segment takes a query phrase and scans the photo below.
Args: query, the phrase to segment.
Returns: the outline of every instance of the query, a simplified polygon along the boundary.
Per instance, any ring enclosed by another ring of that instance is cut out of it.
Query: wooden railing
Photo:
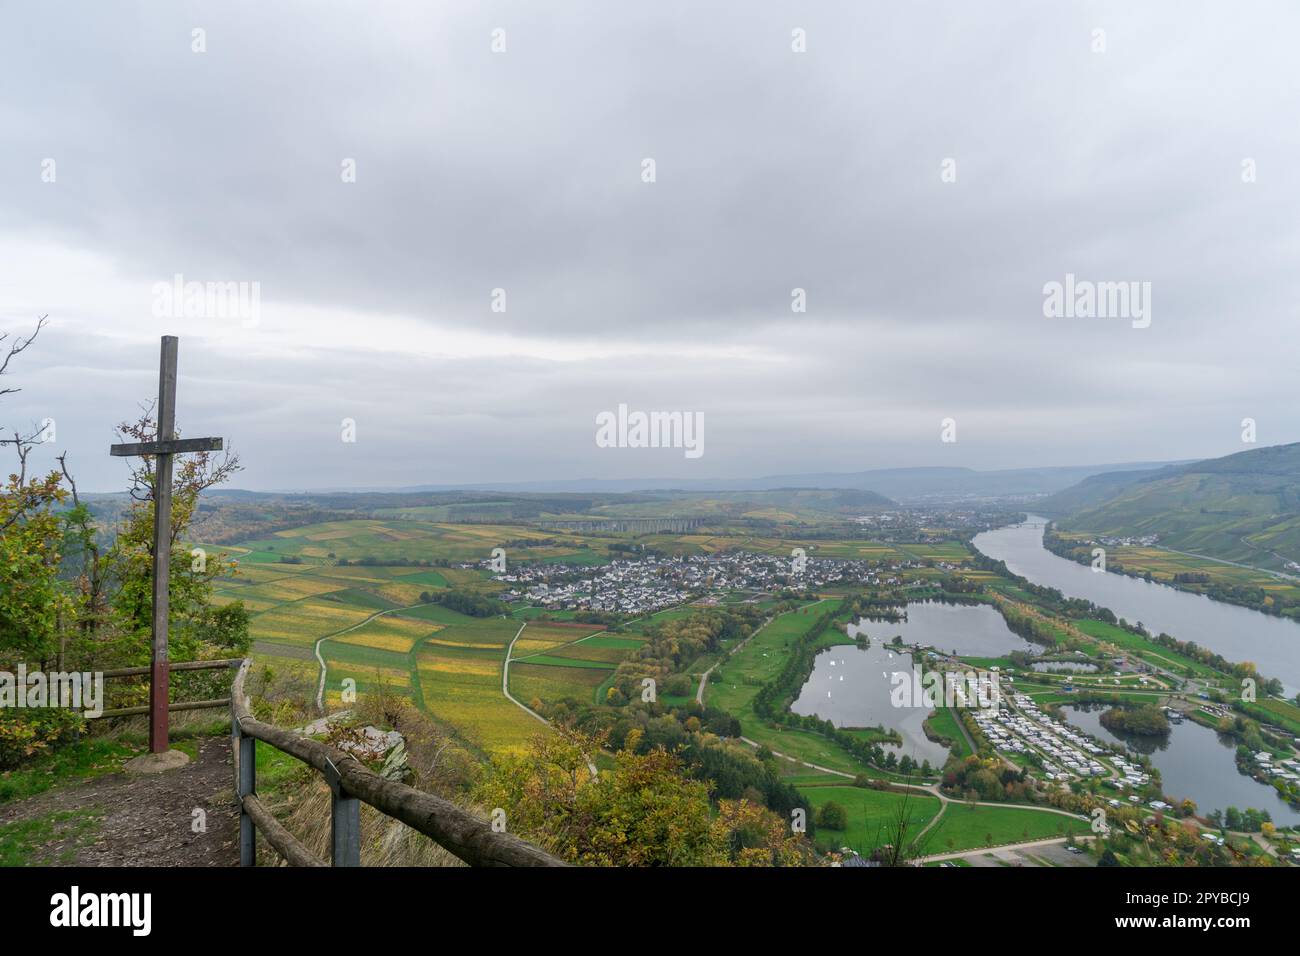
[[[241,666],[245,660],[241,658],[204,661],[191,661],[172,663],[167,667],[170,672],[226,669]],[[184,711],[227,707],[232,702],[230,697],[197,701],[168,703],[168,711]],[[151,667],[146,665],[108,670],[102,672],[102,676],[105,680],[116,678],[146,676],[151,673]],[[120,717],[149,714],[150,710],[148,704],[104,710],[98,716],[100,718]]]
[[[508,833],[494,831],[488,822],[446,800],[380,776],[353,757],[323,743],[262,722],[252,717],[243,686],[251,661],[244,660],[231,689],[232,730],[237,799],[240,809],[240,866],[255,866],[255,835],[258,831],[291,866],[327,866],[280,824],[256,796],[256,745],[259,740],[298,759],[322,773],[331,790],[331,860],[333,866],[360,866],[360,803],[365,803],[434,840],[465,863],[474,866],[567,866],[564,862],[537,847]]]

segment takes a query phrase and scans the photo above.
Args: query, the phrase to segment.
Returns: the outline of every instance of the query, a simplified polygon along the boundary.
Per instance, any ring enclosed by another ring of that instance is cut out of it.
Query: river
[[[1113,573],[1102,573],[1047,551],[1042,543],[1044,519],[1031,515],[1028,522],[983,533],[974,538],[974,546],[987,556],[1004,561],[1010,570],[1038,585],[1054,587],[1067,596],[1087,599],[1132,622],[1140,622],[1153,633],[1164,632],[1215,651],[1231,661],[1252,660],[1264,675],[1280,678],[1291,695],[1300,684],[1300,624],[1162,585]],[[1173,798],[1191,797],[1202,814],[1231,805],[1268,810],[1277,824],[1300,824],[1300,813],[1281,800],[1272,789],[1238,772],[1234,762],[1235,746],[1212,730],[1189,721],[1174,726],[1169,739],[1157,747],[1132,736],[1122,742],[1149,752],[1154,765],[1161,770],[1163,790]],[[1068,720],[1106,741],[1121,739],[1099,725],[1099,711],[1070,706]]]
[[[1087,599],[1134,623],[1142,623],[1151,634],[1167,633],[1179,640],[1190,641],[1221,654],[1227,661],[1252,661],[1263,676],[1281,679],[1289,696],[1300,689],[1300,623],[1132,577],[1108,572],[1101,572],[1049,552],[1042,544],[1044,518],[1031,515],[1027,524],[1009,526],[977,535],[972,543],[983,555],[1004,561],[1011,571],[1039,585],[1053,587],[1070,597]]]

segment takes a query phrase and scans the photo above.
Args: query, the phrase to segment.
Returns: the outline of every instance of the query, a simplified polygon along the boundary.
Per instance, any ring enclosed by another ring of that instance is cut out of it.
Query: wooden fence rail
[[[168,668],[170,672],[226,669],[241,666],[245,660],[243,658],[214,660],[177,662],[169,664]],[[182,711],[228,707],[232,698],[227,697],[200,701],[168,703],[168,711]],[[149,704],[104,710],[98,715],[99,719],[149,714],[151,709]],[[101,676],[105,679],[150,675],[152,668],[148,665],[113,669],[104,671]]]
[[[232,741],[235,758],[236,797],[240,807],[240,865],[255,866],[255,834],[258,830],[290,865],[311,866],[325,865],[277,821],[256,796],[256,741],[261,741],[300,760],[323,774],[331,790],[331,861],[334,866],[360,866],[360,804],[364,802],[434,840],[464,862],[473,866],[567,866],[564,862],[528,842],[507,833],[494,831],[488,822],[446,800],[380,776],[353,757],[323,743],[262,722],[252,716],[243,686],[252,660],[244,660],[231,689]]]

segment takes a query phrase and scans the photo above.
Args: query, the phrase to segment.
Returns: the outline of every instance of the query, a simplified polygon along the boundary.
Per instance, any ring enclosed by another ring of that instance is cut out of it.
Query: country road
[[[525,620],[508,646],[503,666],[502,679],[502,690],[505,697],[530,715],[550,727],[550,722],[545,718],[522,703],[511,694],[508,688],[509,678],[509,668],[512,658],[512,652],[515,644],[526,627],[528,622]]]

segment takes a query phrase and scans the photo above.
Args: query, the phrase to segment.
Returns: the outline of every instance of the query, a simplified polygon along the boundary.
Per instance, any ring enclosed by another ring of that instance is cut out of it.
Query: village
[[[574,564],[519,564],[493,577],[511,587],[500,596],[504,601],[522,601],[550,609],[603,611],[642,615],[710,593],[732,591],[767,593],[790,589],[802,591],[840,584],[900,586],[899,572],[921,566],[920,561],[888,563],[829,558],[781,558],[749,551],[729,551],[718,554],[618,560],[596,567]],[[491,570],[490,560],[469,566]]]

